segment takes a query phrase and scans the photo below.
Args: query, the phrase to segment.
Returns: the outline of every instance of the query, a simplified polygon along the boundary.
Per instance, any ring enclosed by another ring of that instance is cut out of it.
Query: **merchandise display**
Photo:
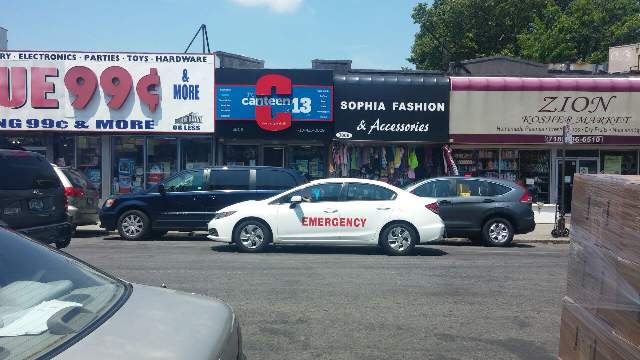
[[[640,176],[600,175],[577,175],[574,179],[571,243],[567,281],[567,296],[563,299],[559,356],[561,360],[588,359],[640,359],[640,225],[637,220],[637,215],[640,211]]]
[[[460,175],[490,178],[498,178],[512,181],[527,187],[532,195],[534,202],[549,202],[550,176],[550,150],[487,149],[453,149],[453,158],[458,168]]]
[[[331,155],[329,167],[329,175],[336,177],[351,177],[364,178],[384,181],[397,186],[403,186],[421,179],[444,175],[444,161],[441,147],[437,145],[433,146],[387,145],[359,145],[339,143],[333,143],[331,147]]]

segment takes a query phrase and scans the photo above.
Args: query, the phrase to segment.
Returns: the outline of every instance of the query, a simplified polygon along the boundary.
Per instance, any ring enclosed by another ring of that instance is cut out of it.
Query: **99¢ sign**
[[[122,53],[98,54],[94,53],[32,52],[0,52],[0,130],[39,130],[113,132],[160,132],[213,133],[213,110],[214,57],[207,55],[130,54]]]
[[[101,72],[99,79],[92,69],[84,66],[74,66],[67,71],[64,77],[64,83],[68,92],[76,98],[71,104],[75,109],[84,109],[94,96],[99,83],[105,94],[112,97],[106,105],[111,109],[120,109],[130,95],[133,85],[133,78],[127,70],[119,66],[111,66]],[[27,100],[27,69],[23,67],[0,67],[0,106],[16,109],[23,107]],[[48,108],[53,109],[59,108],[59,101],[54,98],[47,98],[47,94],[55,93],[55,85],[46,78],[59,76],[57,68],[31,67],[31,107],[38,109]],[[154,91],[161,81],[156,68],[150,68],[149,74],[140,78],[136,85],[136,92],[141,102],[147,105],[151,112],[155,112],[159,103],[160,96]]]

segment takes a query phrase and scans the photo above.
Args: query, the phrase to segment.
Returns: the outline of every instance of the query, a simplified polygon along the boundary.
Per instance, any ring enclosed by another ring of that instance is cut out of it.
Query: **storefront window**
[[[533,202],[539,202],[548,203],[550,199],[550,151],[546,150],[520,150],[520,172],[517,180],[527,187],[533,198]]]
[[[256,145],[225,145],[223,148],[223,153],[224,165],[254,166],[258,164],[258,153],[259,147]]]
[[[328,171],[329,175],[339,177],[352,177],[365,178],[383,181],[398,186],[403,186],[425,178],[434,177],[443,175],[443,164],[442,149],[438,146],[421,146],[387,145],[366,146],[338,143],[332,145],[330,163]]]
[[[634,175],[638,172],[638,151],[608,151],[604,150],[600,152],[601,173],[609,174]]]
[[[497,149],[465,150],[463,149],[455,149],[452,153],[460,175],[485,177],[490,178],[498,178],[500,169],[499,152]],[[503,165],[507,165],[506,161]],[[514,164],[509,163],[510,166]]]
[[[326,177],[326,149],[319,146],[291,146],[289,149],[289,168],[296,169],[304,175],[307,179],[312,180],[318,179]]]
[[[75,149],[75,143],[74,145],[75,136],[58,135],[54,135],[54,139],[53,143],[54,149],[54,163],[59,166],[67,166],[74,167]]]
[[[101,160],[101,140],[99,136],[77,136],[77,168],[85,174],[85,175],[93,185],[101,196],[102,185]]]
[[[113,178],[112,185],[113,193],[127,193],[143,189],[144,185],[144,145],[145,141],[144,137],[122,136],[113,136],[113,172],[112,174]]]
[[[147,163],[146,186],[153,186],[177,171],[177,138],[159,137],[149,137],[147,140]]]
[[[191,169],[209,166],[213,164],[212,141],[210,137],[204,137],[198,138],[181,139],[181,169]]]

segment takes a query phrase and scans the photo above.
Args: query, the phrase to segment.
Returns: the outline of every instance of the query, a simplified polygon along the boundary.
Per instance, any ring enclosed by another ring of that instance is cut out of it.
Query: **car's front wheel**
[[[271,240],[272,234],[269,228],[265,224],[260,221],[254,220],[246,220],[237,225],[233,234],[233,240],[241,251],[254,253],[263,251]]]
[[[71,235],[68,236],[68,237],[62,240],[55,242],[55,245],[57,249],[62,249],[68,247],[71,241]]]
[[[408,255],[412,253],[417,242],[417,235],[415,230],[407,224],[403,223],[393,223],[384,229],[381,235],[381,242],[386,254],[394,256],[401,256]]]
[[[483,227],[483,236],[485,244],[489,246],[502,247],[508,246],[512,242],[514,235],[514,231],[511,222],[503,218],[494,218],[487,221]]]
[[[126,240],[138,240],[145,239],[149,233],[150,227],[150,222],[148,217],[144,212],[137,210],[127,210],[119,217],[117,229],[121,237]]]

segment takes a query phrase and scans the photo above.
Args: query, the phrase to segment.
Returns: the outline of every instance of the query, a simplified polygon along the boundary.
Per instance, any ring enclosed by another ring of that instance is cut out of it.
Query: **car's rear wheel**
[[[233,234],[233,240],[241,251],[254,253],[263,251],[271,240],[272,234],[269,228],[265,224],[260,221],[254,220],[246,220],[237,225]]]
[[[416,232],[410,225],[403,223],[392,223],[384,229],[381,235],[381,242],[386,254],[394,256],[402,256],[411,254],[413,251],[418,238]]]
[[[504,247],[510,245],[513,239],[514,233],[513,227],[510,221],[503,218],[494,218],[489,220],[484,224],[483,229],[483,236],[485,244],[489,246],[500,247]]]
[[[144,212],[137,210],[127,210],[119,217],[117,230],[121,237],[126,240],[140,240],[148,237],[150,230],[150,222],[148,217]]]

